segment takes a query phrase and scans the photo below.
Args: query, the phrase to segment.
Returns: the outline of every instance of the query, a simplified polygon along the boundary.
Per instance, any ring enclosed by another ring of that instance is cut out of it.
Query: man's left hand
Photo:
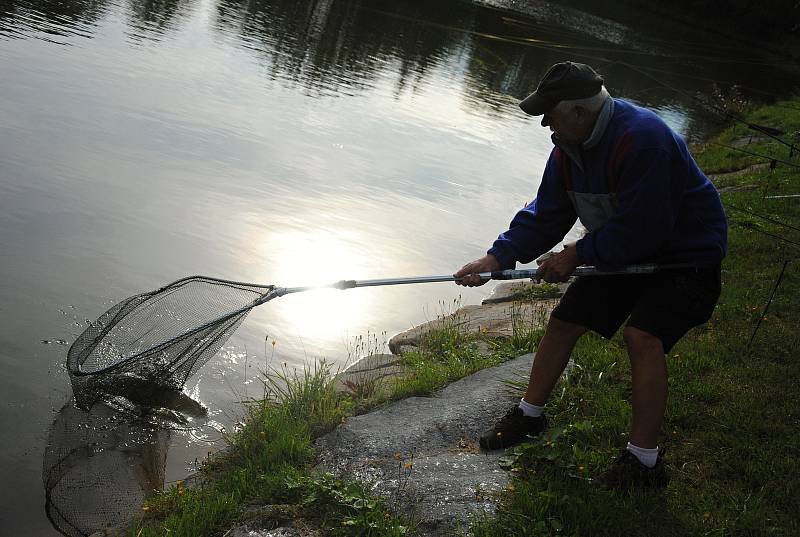
[[[537,277],[551,283],[563,282],[567,281],[577,267],[582,264],[579,259],[577,253],[577,248],[572,245],[557,253],[542,262],[537,271]]]

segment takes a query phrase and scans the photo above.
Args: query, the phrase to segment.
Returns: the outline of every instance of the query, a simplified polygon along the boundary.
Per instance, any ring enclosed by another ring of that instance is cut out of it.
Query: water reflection
[[[238,33],[243,43],[257,50],[263,55],[271,77],[277,77],[302,86],[311,94],[328,94],[332,92],[348,95],[370,89],[377,74],[389,69],[398,74],[397,87],[399,92],[406,87],[413,88],[424,78],[428,70],[463,41],[463,33],[456,29],[432,32],[421,21],[456,26],[475,9],[466,2],[416,2],[406,3],[317,0],[302,2],[289,0],[244,2],[239,0],[219,0],[215,28],[223,33]]]
[[[113,0],[0,0],[0,38],[24,38],[33,37],[59,44],[70,44],[69,37],[93,38],[102,19],[117,10],[120,6]],[[177,28],[194,7],[194,0],[129,0],[121,6],[126,14],[130,28],[130,36],[136,41],[158,41],[166,33]]]
[[[59,43],[58,38],[72,36],[91,37],[99,20],[107,13],[107,2],[91,0],[0,0],[0,38],[24,38],[39,33],[43,34],[42,39]]]
[[[160,40],[163,34],[176,29],[195,7],[196,2],[192,0],[128,0],[129,24],[131,28],[130,35],[136,41]]]
[[[689,133],[698,133],[693,116],[700,110],[692,98],[696,91],[708,93],[715,84],[722,87],[737,83],[746,95],[763,97],[794,85],[793,73],[784,73],[755,54],[731,56],[733,45],[710,39],[701,42],[669,40],[637,32],[626,26],[579,10],[580,1],[574,7],[554,6],[541,2],[526,3],[521,14],[456,0],[438,2],[338,0],[210,0],[128,0],[122,4],[100,0],[0,0],[0,36],[51,39],[74,36],[93,38],[101,19],[112,17],[120,6],[129,27],[128,36],[135,42],[158,41],[168,34],[201,29],[208,25],[225,38],[237,35],[237,45],[258,55],[268,78],[302,88],[309,96],[348,96],[376,90],[381,79],[392,78],[394,96],[421,91],[436,70],[445,66],[468,106],[501,115],[509,103],[503,97],[521,98],[529,92],[549,66],[566,58],[591,63],[607,76],[613,93],[656,107],[684,107],[691,112],[685,123]],[[499,6],[516,5],[512,2],[497,1]]]
[[[45,489],[47,515],[54,527],[65,535],[74,536],[89,535],[108,526],[114,527],[123,526],[141,509],[146,497],[163,488],[165,466],[171,431],[158,428],[146,420],[135,419],[106,404],[95,404],[90,411],[83,411],[69,401],[58,413],[49,433],[43,464],[43,481]]]
[[[185,416],[175,410],[138,406],[119,398],[95,404],[88,410],[80,409],[71,400],[61,408],[50,428],[43,461],[42,476],[45,492],[45,510],[52,525],[64,535],[79,537],[92,534],[107,527],[124,527],[141,509],[147,497],[163,489],[165,482],[165,467],[172,434],[180,422],[182,429],[190,425],[192,420],[204,420],[203,416],[196,413],[197,403],[185,396],[171,400],[182,413],[187,407],[195,417]]]
[[[372,264],[372,253],[366,245],[369,239],[366,234],[357,229],[346,228],[333,231],[322,229],[305,231],[297,230],[281,233],[268,234],[263,238],[262,247],[265,257],[274,257],[269,277],[285,286],[323,285],[342,279],[355,279],[353,275],[369,274]],[[339,290],[316,290],[285,298],[282,310],[282,316],[288,325],[298,332],[313,338],[334,339],[347,332],[349,326],[363,326],[370,318],[370,307],[375,295],[368,293],[350,293],[346,296]]]

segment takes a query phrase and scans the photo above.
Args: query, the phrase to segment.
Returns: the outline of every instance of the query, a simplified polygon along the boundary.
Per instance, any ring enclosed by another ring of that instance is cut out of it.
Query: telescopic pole
[[[332,288],[344,290],[352,288],[427,283],[455,281],[461,279],[451,275],[434,275],[430,276],[423,276],[362,280],[341,280],[327,285],[276,288],[268,294],[272,297],[318,289]],[[642,264],[625,266],[615,269],[603,269],[593,266],[581,266],[576,268],[572,276],[599,276],[633,274],[648,274],[668,270],[695,268],[690,264]],[[536,268],[528,269],[508,270],[479,273],[479,277],[484,280],[501,280],[532,279],[538,280]]]

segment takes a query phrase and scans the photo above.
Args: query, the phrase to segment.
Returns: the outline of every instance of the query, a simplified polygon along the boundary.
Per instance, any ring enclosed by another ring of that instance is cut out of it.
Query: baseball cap
[[[595,95],[601,90],[603,83],[603,78],[588,65],[566,61],[554,65],[549,69],[540,82],[536,90],[518,104],[524,112],[530,115],[542,115],[550,111],[561,101],[587,98]]]

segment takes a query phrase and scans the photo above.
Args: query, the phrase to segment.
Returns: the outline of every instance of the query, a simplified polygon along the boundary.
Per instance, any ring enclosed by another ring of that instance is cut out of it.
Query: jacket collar
[[[588,139],[581,144],[568,144],[559,140],[555,134],[551,135],[551,139],[554,145],[562,149],[577,166],[583,171],[583,167],[582,150],[588,150],[593,148],[599,144],[613,116],[614,110],[614,99],[609,95],[601,109],[592,131]]]
[[[598,145],[613,116],[614,108],[614,100],[609,95],[600,111],[591,134],[587,140],[582,144],[582,148],[585,150],[591,149],[597,145]]]

